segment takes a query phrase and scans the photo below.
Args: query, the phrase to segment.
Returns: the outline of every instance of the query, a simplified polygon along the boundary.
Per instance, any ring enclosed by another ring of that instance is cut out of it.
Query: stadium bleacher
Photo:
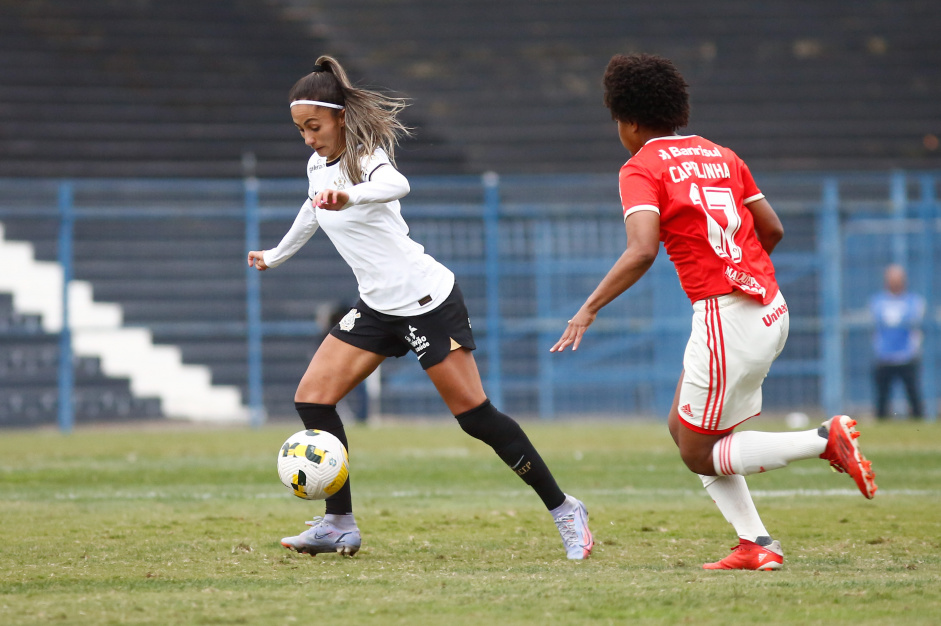
[[[287,112],[287,92],[294,81],[307,72],[317,56],[333,46],[327,39],[310,35],[310,28],[283,18],[264,1],[232,2],[225,0],[172,0],[150,3],[101,3],[78,0],[51,0],[47,2],[0,2],[0,176],[89,176],[240,177],[245,173],[243,154],[254,154],[253,173],[267,177],[302,175],[307,149],[298,139]],[[460,156],[427,133],[410,144],[410,161],[428,173],[460,170]]]
[[[92,3],[75,0],[0,4],[0,176],[242,176],[244,152],[254,153],[258,176],[296,176],[307,150],[297,139],[283,108],[287,90],[321,52],[339,56],[359,83],[392,88],[414,99],[405,120],[419,131],[403,148],[402,168],[410,174],[501,172],[605,172],[625,160],[601,101],[600,77],[607,60],[616,52],[648,51],[674,58],[691,83],[693,114],[690,129],[734,148],[756,169],[925,169],[941,163],[938,135],[941,49],[936,33],[940,10],[933,0],[865,1],[848,6],[836,0],[767,4],[747,2],[704,3],[684,0],[660,6],[615,1],[510,3],[495,0],[451,4],[425,0],[330,3],[315,0],[196,1],[172,0],[156,3]]]
[[[59,336],[45,333],[37,316],[19,314],[14,311],[11,295],[0,293],[0,402],[0,426],[27,426],[54,423],[58,410]],[[161,416],[161,407],[158,399],[136,397],[131,391],[127,380],[109,377],[101,372],[96,358],[74,358],[75,391],[72,399],[78,423],[155,418]]]
[[[666,4],[599,0],[584,2],[554,0],[526,3],[480,0],[470,3],[445,3],[428,0],[335,3],[282,0],[320,20],[325,33],[338,33],[372,80],[383,78],[414,97],[430,127],[467,151],[470,170],[501,172],[607,172],[626,160],[602,103],[601,77],[606,63],[614,53],[646,52],[664,55],[676,62],[691,85],[692,118],[689,130],[735,149],[755,170],[931,168],[941,164],[941,149],[937,145],[941,115],[941,43],[936,35],[941,9],[934,0],[866,1],[849,4],[835,0],[802,0],[784,3],[674,1]]]
[[[75,226],[74,277],[93,284],[95,301],[120,304],[124,326],[150,329],[155,343],[179,347],[183,363],[207,366],[211,371],[213,385],[236,385],[247,399],[245,324],[245,226],[240,220],[228,218],[160,218],[79,220]],[[265,340],[265,402],[271,416],[291,415],[294,389],[320,338],[318,319],[324,309],[356,300],[352,274],[331,246],[322,240],[299,253],[301,261],[267,274],[263,282],[264,316],[267,322],[307,319],[310,327],[298,338],[272,337]],[[57,220],[26,217],[9,217],[1,221],[8,240],[31,242],[37,260],[55,261],[57,252]],[[143,197],[132,184],[123,189],[113,188],[105,204],[135,207],[140,213],[149,207],[139,205]],[[239,196],[208,199],[189,188],[194,195],[182,201],[202,207],[239,207]],[[262,224],[262,241],[269,246],[277,242],[290,225],[290,218]],[[161,208],[171,205],[171,186],[158,184],[152,198]],[[84,206],[97,206],[97,194],[78,193],[77,201]],[[0,388],[17,383],[0,372]],[[28,316],[20,323],[39,327],[39,322]],[[50,408],[45,413],[46,422],[55,420],[55,411]],[[6,335],[5,327],[0,327],[0,338]],[[55,348],[57,336],[48,339]],[[241,188],[237,183],[226,190]],[[326,277],[320,272],[331,269]]]

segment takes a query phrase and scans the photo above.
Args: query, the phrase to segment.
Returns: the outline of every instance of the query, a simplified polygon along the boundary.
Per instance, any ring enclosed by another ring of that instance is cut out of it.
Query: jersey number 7
[[[742,223],[732,191],[728,188],[718,187],[703,187],[702,191],[695,183],[690,186],[690,198],[693,204],[702,208],[706,217],[708,237],[713,249],[719,257],[731,259],[734,263],[740,262],[742,257],[742,249],[736,245],[734,239]]]

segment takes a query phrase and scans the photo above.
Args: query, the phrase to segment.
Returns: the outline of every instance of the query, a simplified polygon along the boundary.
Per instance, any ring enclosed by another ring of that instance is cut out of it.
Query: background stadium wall
[[[356,301],[352,274],[320,233],[287,265],[261,275],[245,267],[245,249],[274,245],[294,218],[305,181],[253,178],[244,180],[46,180],[0,179],[0,218],[7,241],[30,242],[37,259],[60,262],[64,276],[90,283],[97,301],[120,306],[124,326],[148,329],[155,343],[176,346],[184,363],[208,368],[214,385],[239,388],[251,422],[293,417],[293,389],[332,318]],[[578,352],[554,355],[547,352],[568,319],[625,247],[613,175],[415,177],[404,211],[416,240],[455,271],[467,299],[478,344],[478,361],[489,395],[510,413],[551,418],[644,416],[663,418],[673,395],[691,311],[664,253],[637,287],[605,309]],[[791,339],[765,384],[766,412],[867,413],[871,410],[869,296],[881,287],[883,266],[895,261],[908,267],[911,288],[928,299],[923,383],[929,416],[935,413],[939,312],[938,260],[934,251],[938,229],[940,172],[897,172],[757,175],[758,182],[781,215],[787,236],[773,256],[791,313]],[[76,422],[167,416],[167,401],[134,392],[134,382],[113,380],[89,354],[74,358],[76,322],[55,333],[44,329],[40,314],[0,292],[0,425],[58,423],[67,430]],[[384,363],[372,411],[388,415],[447,416],[446,409],[411,355]],[[19,271],[15,263],[0,268],[0,274]]]

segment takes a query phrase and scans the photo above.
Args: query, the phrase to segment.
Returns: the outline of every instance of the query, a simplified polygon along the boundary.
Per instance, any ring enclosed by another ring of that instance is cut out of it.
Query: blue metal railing
[[[263,341],[261,295],[261,278],[256,268],[246,266],[246,300],[248,388],[248,402],[250,413],[250,422],[253,427],[258,427],[263,423],[265,416],[263,397]],[[260,249],[259,181],[253,177],[245,180],[245,243],[246,251]]]
[[[547,350],[563,330],[565,322],[609,268],[624,244],[615,183],[599,177],[508,177],[486,176],[413,179],[413,195],[402,204],[417,241],[456,272],[470,304],[487,393],[497,404],[546,417],[586,412],[645,412],[661,415],[672,397],[689,323],[689,309],[664,254],[641,282],[602,313],[578,355],[552,355]],[[869,409],[869,387],[860,340],[868,330],[863,296],[880,288],[883,264],[899,262],[910,268],[912,287],[927,298],[930,314],[925,327],[924,392],[931,415],[936,407],[939,309],[935,246],[939,224],[939,172],[857,174],[782,174],[759,177],[759,182],[781,215],[789,234],[774,256],[780,282],[791,307],[793,340],[770,374],[765,403],[802,409],[818,406],[828,413]],[[0,220],[57,219],[57,260],[63,267],[62,314],[58,376],[58,425],[65,432],[75,423],[68,287],[74,275],[76,225],[92,220],[169,220],[191,218],[244,223],[244,248],[254,250],[275,242],[263,241],[264,224],[294,219],[297,182],[248,179],[242,182],[216,181],[0,181],[0,192],[15,187],[16,193],[0,193]],[[265,318],[260,273],[245,268],[245,317],[209,323],[185,320],[164,323],[181,335],[229,335],[245,342],[245,399],[255,426],[265,419],[265,381],[263,348],[267,339],[286,336],[315,337],[321,333],[308,319]],[[384,390],[395,414],[414,407],[417,397],[434,397],[434,389],[415,365],[390,362],[384,370]],[[19,207],[16,198],[55,188],[58,206],[34,199]],[[135,189],[153,198],[172,193],[173,203],[135,203]],[[566,200],[573,188],[590,191],[576,202]],[[105,207],[94,198],[119,197]]]
[[[72,185],[66,181],[59,186],[58,205],[60,217],[58,243],[58,260],[62,270],[62,326],[59,339],[58,394],[58,425],[61,431],[67,433],[72,431],[74,423],[74,410],[73,397],[74,379],[69,300],[69,290],[73,273],[73,259],[72,246],[74,235],[74,218]]]

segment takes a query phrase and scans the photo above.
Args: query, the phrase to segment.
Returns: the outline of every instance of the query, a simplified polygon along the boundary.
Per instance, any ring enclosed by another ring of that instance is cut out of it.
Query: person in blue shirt
[[[873,296],[870,302],[870,309],[874,324],[874,380],[876,392],[876,417],[881,420],[888,419],[888,406],[893,382],[897,379],[902,381],[908,398],[910,415],[919,420],[924,414],[920,388],[920,365],[922,334],[921,329],[925,312],[925,300],[921,296],[907,291],[907,277],[904,268],[899,265],[890,265],[885,269],[884,278],[885,290]]]

